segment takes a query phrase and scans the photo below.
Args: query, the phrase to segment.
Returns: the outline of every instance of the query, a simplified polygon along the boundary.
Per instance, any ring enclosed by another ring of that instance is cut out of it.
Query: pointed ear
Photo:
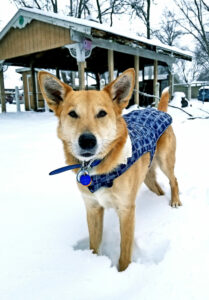
[[[57,110],[59,106],[64,100],[65,97],[68,92],[72,91],[72,88],[66,84],[62,82],[57,78],[53,75],[49,73],[44,71],[40,71],[38,74],[38,79],[41,91],[44,98],[46,100],[49,107],[51,109],[56,113]]]
[[[133,68],[129,68],[131,69],[128,69],[112,82],[105,87],[104,90],[108,92],[113,100],[116,100],[121,110],[127,106],[132,94],[134,88],[135,82],[135,72]]]

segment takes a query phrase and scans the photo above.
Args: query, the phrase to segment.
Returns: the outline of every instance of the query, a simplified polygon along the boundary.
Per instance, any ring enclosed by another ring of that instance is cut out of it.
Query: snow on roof
[[[160,42],[155,40],[151,40],[140,36],[140,37],[133,33],[128,31],[121,31],[113,27],[111,27],[105,24],[101,24],[96,22],[85,19],[80,19],[73,17],[64,15],[60,13],[59,14],[50,12],[46,12],[38,9],[24,8],[20,8],[18,11],[10,21],[3,29],[0,33],[0,41],[4,37],[11,27],[17,27],[21,28],[23,27],[32,20],[36,20],[41,21],[55,25],[67,28],[71,27],[84,33],[91,35],[91,30],[94,29],[100,30],[114,35],[123,37],[134,41],[143,43],[147,45],[151,45],[163,50],[169,51],[172,54],[178,54],[183,56],[186,58],[191,60],[192,56],[186,51],[181,50],[173,46],[164,45]],[[19,22],[19,18],[22,16],[26,17],[25,18],[25,23],[21,25]]]
[[[200,89],[200,90],[203,89],[209,89],[209,86],[202,86]]]

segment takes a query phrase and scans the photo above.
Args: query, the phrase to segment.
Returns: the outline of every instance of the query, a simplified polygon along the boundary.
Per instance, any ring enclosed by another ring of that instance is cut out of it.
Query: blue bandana
[[[159,138],[170,125],[172,122],[171,116],[164,112],[149,108],[147,109],[139,110],[135,110],[123,116],[124,120],[126,121],[128,130],[132,145],[132,157],[128,157],[127,164],[122,164],[108,174],[96,175],[91,176],[92,182],[88,188],[92,193],[96,192],[99,188],[104,187],[112,187],[114,180],[121,175],[128,169],[145,153],[150,152],[150,164],[151,164],[156,148],[156,144]]]

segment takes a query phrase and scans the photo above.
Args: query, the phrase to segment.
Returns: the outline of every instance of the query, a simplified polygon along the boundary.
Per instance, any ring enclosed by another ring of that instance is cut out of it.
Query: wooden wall
[[[46,108],[45,107],[45,105],[43,97],[41,93],[39,85],[37,79],[37,72],[35,72],[36,88],[36,99],[34,99],[32,89],[33,89],[32,84],[32,80],[31,75],[32,77],[31,71],[26,71],[22,73],[23,86],[24,90],[24,96],[25,108],[27,111],[36,109],[35,108],[34,101],[38,102],[37,103],[37,108],[38,110]]]
[[[12,28],[7,34],[0,42],[0,60],[7,59],[20,56],[51,49],[63,46],[67,44],[71,44],[73,43],[70,38],[70,29],[65,28],[45,23],[38,21],[34,20],[23,29],[14,28],[16,29]]]

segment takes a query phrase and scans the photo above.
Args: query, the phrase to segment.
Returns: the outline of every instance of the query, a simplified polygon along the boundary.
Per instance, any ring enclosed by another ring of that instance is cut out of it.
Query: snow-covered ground
[[[171,107],[169,111],[174,120],[174,128],[177,138],[177,154],[176,173],[179,183],[183,206],[178,209],[172,209],[169,205],[170,193],[167,179],[159,171],[159,181],[167,195],[159,197],[152,193],[143,185],[137,197],[134,261],[125,272],[118,273],[116,266],[119,254],[119,226],[116,214],[113,210],[106,211],[104,232],[100,255],[94,255],[88,248],[88,235],[84,205],[76,185],[74,176],[70,171],[53,177],[48,176],[49,171],[65,165],[61,142],[56,137],[56,119],[52,113],[40,113],[28,112],[0,114],[0,222],[0,299],[5,300],[142,300],[209,300],[208,284],[209,280],[209,136],[209,119],[200,119],[188,120],[186,114]],[[185,108],[194,116],[209,117],[209,103],[192,101],[192,107]],[[15,110],[14,105],[8,105],[8,111]]]

